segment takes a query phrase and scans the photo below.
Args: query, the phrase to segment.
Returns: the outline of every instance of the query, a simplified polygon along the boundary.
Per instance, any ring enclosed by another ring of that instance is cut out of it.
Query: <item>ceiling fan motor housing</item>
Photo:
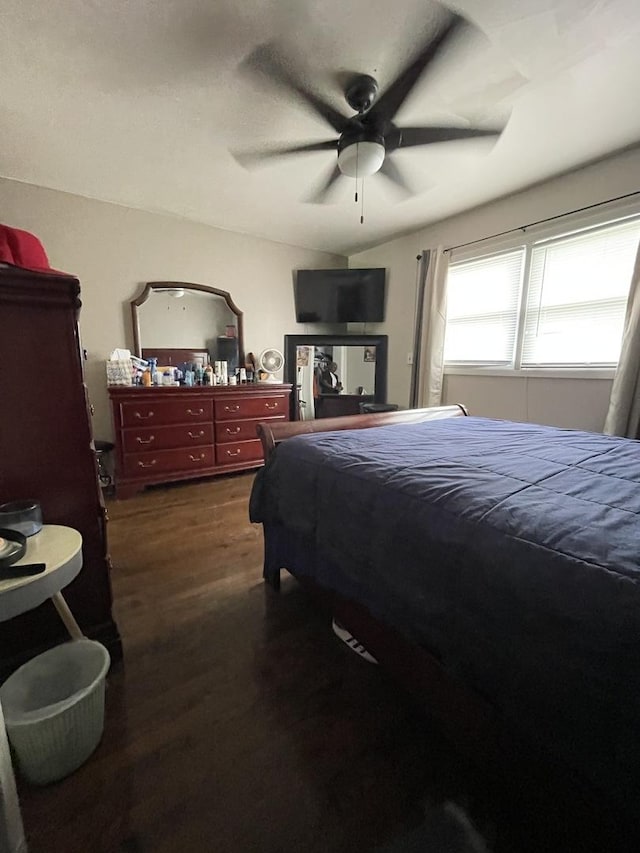
[[[378,84],[376,80],[369,75],[358,75],[352,79],[345,92],[345,97],[349,105],[357,112],[361,114],[367,111],[373,105],[378,93]]]

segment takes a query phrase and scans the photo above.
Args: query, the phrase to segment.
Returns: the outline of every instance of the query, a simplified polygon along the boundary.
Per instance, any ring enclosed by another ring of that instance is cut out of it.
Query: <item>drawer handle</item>
[[[157,461],[158,460],[154,459],[149,462],[138,461],[138,466],[142,468],[147,468],[151,467],[155,465]]]
[[[276,401],[271,403],[267,402],[265,404],[265,408],[269,410],[274,410],[278,408],[280,404]]]
[[[194,462],[197,462],[205,459],[205,455],[206,454],[202,453],[199,456],[195,456],[191,454],[189,456],[190,460]]]
[[[240,447],[235,449],[236,450],[227,450],[226,453],[228,456],[233,457],[240,455],[241,451]]]
[[[146,445],[150,444],[155,440],[155,436],[151,435],[148,439],[144,439],[139,436],[136,437],[136,441],[140,444],[142,445]]]
[[[236,435],[240,433],[241,432],[241,428],[240,426],[236,426],[235,428],[226,427],[225,430],[227,434],[232,435]]]
[[[134,414],[135,417],[139,419],[146,419],[151,418],[154,416],[154,412],[149,410],[147,414],[142,414],[141,412],[137,411]]]
[[[192,433],[194,432],[188,431],[188,436],[193,439],[199,438],[204,436],[204,432],[205,431],[201,430],[197,433],[196,434]]]
[[[236,405],[225,405],[224,410],[226,412],[237,412],[241,409],[239,404],[234,404]]]
[[[202,408],[197,409],[197,410],[189,408],[186,412],[189,415],[196,416],[201,415],[204,413],[204,409]]]

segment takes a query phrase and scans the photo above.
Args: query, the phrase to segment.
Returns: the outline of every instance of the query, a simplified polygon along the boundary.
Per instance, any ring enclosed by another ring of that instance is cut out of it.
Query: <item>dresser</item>
[[[78,280],[69,276],[34,273],[6,267],[0,269],[0,357],[3,367],[0,383],[0,503],[31,498],[40,502],[45,523],[75,528],[82,536],[83,568],[65,591],[65,597],[83,632],[106,645],[115,660],[121,655],[120,637],[113,616],[107,536],[107,518],[98,481],[90,412],[86,393],[77,320],[80,309],[80,288]],[[47,601],[39,607],[0,624],[0,677],[39,652],[69,638],[51,602]]]
[[[291,384],[259,383],[237,386],[171,387],[126,387],[114,386],[109,389],[116,443],[116,496],[126,499],[147,485],[239,471],[259,467],[263,461],[262,448],[256,432],[257,424],[264,421],[289,419]]]

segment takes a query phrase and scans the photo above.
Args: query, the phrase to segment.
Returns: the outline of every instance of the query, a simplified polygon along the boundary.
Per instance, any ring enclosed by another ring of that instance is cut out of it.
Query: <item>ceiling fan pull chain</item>
[[[359,147],[359,143],[356,143],[356,163],[355,186],[355,203],[358,204],[358,163]]]
[[[364,223],[364,188],[365,180],[363,176],[362,180],[361,193],[361,209],[360,224],[363,225]]]

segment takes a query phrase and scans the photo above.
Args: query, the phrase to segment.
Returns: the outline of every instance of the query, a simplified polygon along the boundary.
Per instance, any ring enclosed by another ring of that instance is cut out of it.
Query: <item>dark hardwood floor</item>
[[[125,662],[111,673],[108,684],[106,729],[101,745],[85,766],[63,782],[41,789],[20,785],[30,853],[183,853],[230,853],[306,851],[310,853],[368,853],[397,840],[420,821],[427,807],[450,799],[465,806],[496,853],[574,848],[526,815],[515,813],[481,768],[473,768],[457,755],[424,715],[377,668],[362,661],[332,635],[328,616],[288,577],[277,594],[261,581],[262,529],[249,523],[246,509],[253,475],[241,475],[207,482],[152,489],[126,502],[111,502],[109,528],[116,613],[124,643]]]

